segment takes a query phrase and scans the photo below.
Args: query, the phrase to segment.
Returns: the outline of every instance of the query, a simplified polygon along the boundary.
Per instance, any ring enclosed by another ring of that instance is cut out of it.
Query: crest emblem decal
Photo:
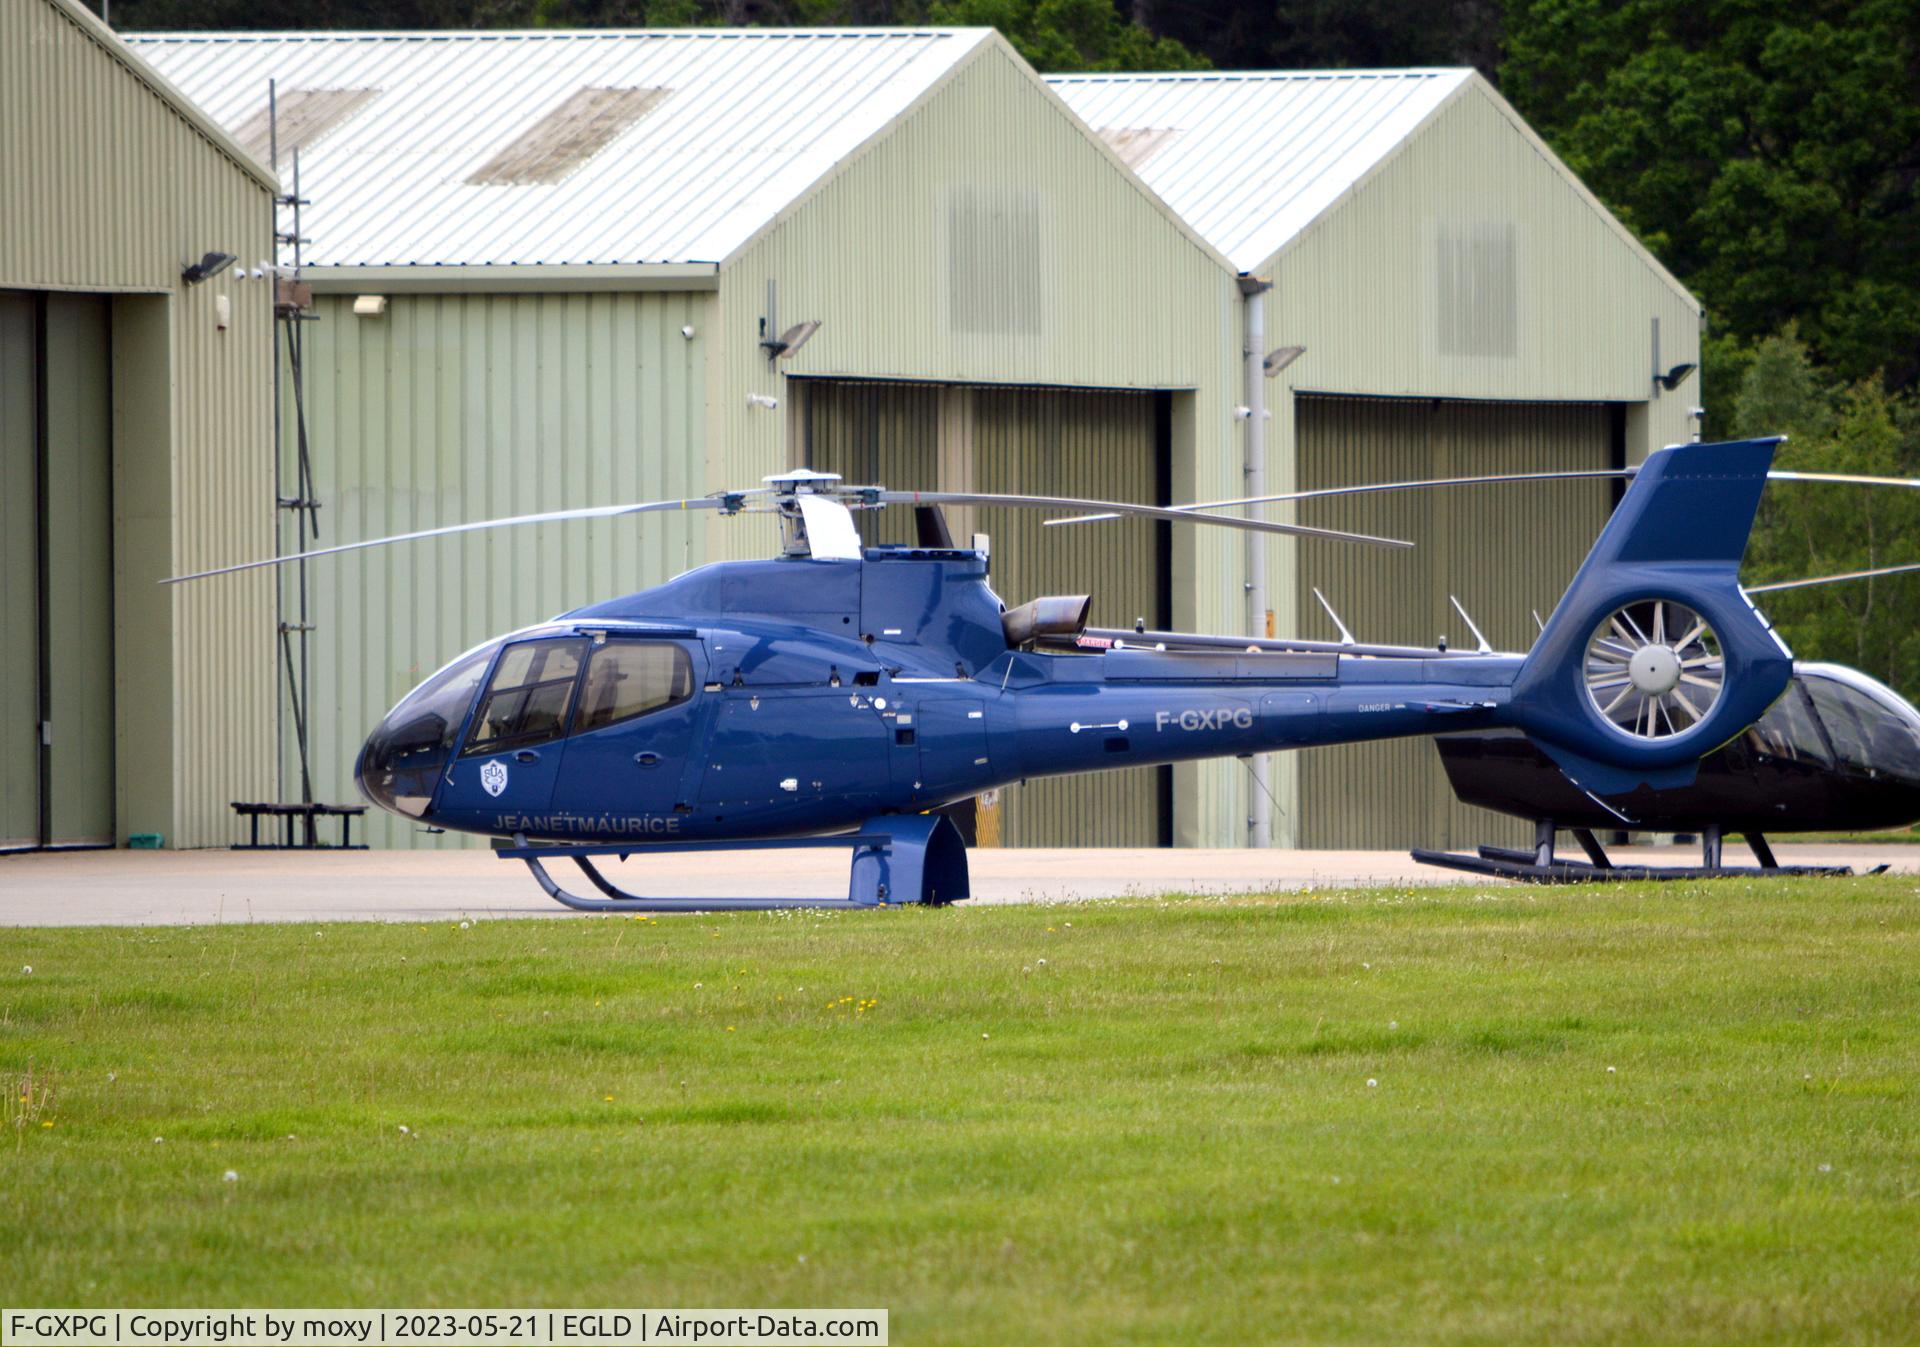
[[[496,760],[484,764],[480,771],[480,782],[489,795],[496,798],[502,794],[508,783],[508,769],[504,763]]]

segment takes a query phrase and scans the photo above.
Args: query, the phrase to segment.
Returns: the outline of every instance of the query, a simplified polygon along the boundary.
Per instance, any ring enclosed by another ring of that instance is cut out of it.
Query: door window
[[[1819,727],[1814,720],[1812,708],[1803,683],[1797,679],[1748,733],[1748,741],[1762,754],[1781,760],[1830,767],[1832,763]]]
[[[580,638],[523,642],[508,647],[501,656],[462,756],[485,754],[547,742],[565,735],[586,642]]]
[[[1818,715],[1834,748],[1840,766],[1869,771],[1872,766],[1869,739],[1857,713],[1863,706],[1871,708],[1871,702],[1859,694],[1828,679],[1809,677],[1805,681]]]
[[[591,654],[575,734],[595,730],[688,700],[693,690],[693,665],[684,647],[666,642],[615,641],[597,647]]]

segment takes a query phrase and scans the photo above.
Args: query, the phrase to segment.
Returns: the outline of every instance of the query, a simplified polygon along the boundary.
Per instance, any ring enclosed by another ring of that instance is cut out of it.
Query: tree
[[[1716,328],[1750,345],[1795,320],[1817,360],[1851,383],[1883,371],[1895,391],[1913,387],[1920,366],[1920,5],[1900,0],[1510,0],[1502,80],[1506,94],[1590,185],[1707,304]]]
[[[1330,69],[1475,65],[1491,78],[1500,56],[1501,0],[1292,0],[1282,5],[1269,0],[1133,0],[1123,7],[1136,24],[1180,42],[1223,68],[1264,69]]]
[[[1208,61],[1171,38],[1158,37],[1124,17],[1109,0],[117,0],[112,11],[115,24],[128,30],[269,29],[448,29],[748,26],[876,26],[929,24],[997,27],[1037,69],[1059,72],[1141,69],[1181,70],[1207,67]]]
[[[1759,343],[1745,378],[1734,418],[1737,435],[1788,434],[1776,465],[1791,470],[1913,478],[1920,475],[1920,422],[1910,401],[1893,398],[1876,377],[1835,391],[1824,386],[1804,344],[1791,331]],[[1768,488],[1742,575],[1750,585],[1920,562],[1920,491],[1832,484],[1776,482]],[[1845,663],[1878,677],[1911,698],[1920,693],[1920,634],[1911,618],[1920,608],[1920,575],[1902,575],[1765,594],[1758,600],[1799,658]]]
[[[1174,39],[1156,36],[1121,16],[1110,0],[933,0],[926,13],[927,22],[968,26],[996,27],[1036,69],[1049,72],[1204,69],[1210,63]]]

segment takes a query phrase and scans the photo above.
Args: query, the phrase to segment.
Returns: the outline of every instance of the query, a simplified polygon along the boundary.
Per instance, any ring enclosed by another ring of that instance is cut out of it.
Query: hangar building
[[[272,254],[274,180],[264,167],[73,0],[0,0],[0,503],[0,850],[109,845],[137,835],[186,846],[226,842],[231,797],[270,798],[275,788],[273,587],[266,577],[200,593],[158,589],[159,578],[234,555],[270,553],[273,543],[271,283],[247,270]],[[230,259],[207,277],[187,270],[213,252]]]
[[[1590,193],[1486,81],[1469,69],[1366,72],[1059,76],[1048,81],[1169,205],[1246,275],[1272,283],[1258,298],[1266,348],[1305,347],[1269,384],[1265,450],[1267,491],[1532,470],[1614,467],[1689,436],[1697,382],[1666,390],[1656,377],[1698,365],[1700,305]],[[1612,504],[1609,485],[1582,482],[1451,489],[1316,502],[1297,507],[1299,521],[1415,539],[1412,554],[1271,544],[1269,605],[1281,632],[1338,639],[1312,591],[1320,589],[1362,642],[1470,641],[1448,600],[1456,595],[1498,649],[1524,649],[1565,586]],[[1411,740],[1281,755],[1275,760],[1273,840],[1302,847],[1460,845],[1517,834],[1513,823],[1455,803],[1430,745]]]
[[[1044,83],[991,31],[902,30],[153,35],[136,46],[252,153],[300,151],[305,275],[317,294],[317,321],[304,325],[306,403],[324,542],[583,503],[695,495],[803,463],[874,481],[1187,501],[1243,495],[1247,455],[1263,440],[1267,489],[1549,465],[1606,466],[1686,435],[1686,390],[1663,395],[1654,375],[1697,360],[1698,308],[1476,75],[1455,70],[1313,75],[1067,77]],[[321,798],[347,799],[358,737],[402,691],[479,638],[719,557],[765,555],[771,534],[753,518],[553,526],[398,548],[313,566],[313,776]],[[1605,489],[1558,485],[1296,506],[1302,519],[1407,534],[1426,544],[1413,561],[1322,544],[1266,548],[1266,603],[1279,630],[1316,630],[1318,586],[1363,639],[1465,639],[1446,603],[1456,593],[1498,645],[1524,645],[1605,513]],[[1493,830],[1452,807],[1425,744],[1280,757],[1267,796],[1235,762],[1013,789],[982,826],[1007,844],[1384,845],[1470,841]],[[1248,550],[1237,536],[1127,524],[1064,530],[981,510],[955,526],[991,533],[1002,595],[1094,592],[1096,621],[1247,631]],[[1266,346],[1306,348],[1275,380],[1242,381],[1253,316]],[[821,325],[797,350],[765,346],[804,319]],[[376,843],[433,844],[381,819]],[[1272,419],[1235,414],[1265,398]]]
[[[699,495],[803,463],[886,484],[1153,499],[1211,499],[1239,489],[1233,446],[1238,292],[1227,260],[1148,191],[991,30],[189,34],[133,37],[135,47],[249,148],[268,153],[270,80],[282,176],[298,148],[305,280],[315,289],[318,321],[303,325],[307,417],[324,543],[579,504]],[[354,799],[348,772],[365,729],[432,669],[485,636],[653,583],[709,558],[767,555],[775,539],[764,519],[687,516],[518,529],[352,555],[312,565],[314,786],[321,799]],[[1041,530],[1038,518],[981,511],[953,519],[956,535],[991,534],[996,588],[1012,602],[1044,592],[1093,593],[1101,622],[1168,621],[1222,631],[1238,620],[1234,540],[1223,530]],[[1245,770],[1228,763],[1015,787],[983,825],[1007,844],[1232,844],[1243,832]],[[776,359],[762,343],[804,320],[821,324],[805,345]],[[430,844],[384,817],[370,833],[376,844]],[[907,525],[889,519],[868,530],[885,541]]]

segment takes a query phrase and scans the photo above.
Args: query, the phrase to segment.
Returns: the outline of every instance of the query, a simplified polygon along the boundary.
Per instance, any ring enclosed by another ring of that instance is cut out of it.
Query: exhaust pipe
[[[1045,642],[1056,641],[1070,643],[1084,631],[1089,617],[1091,596],[1044,596],[1002,613],[1003,632],[1010,648],[1027,649]]]

